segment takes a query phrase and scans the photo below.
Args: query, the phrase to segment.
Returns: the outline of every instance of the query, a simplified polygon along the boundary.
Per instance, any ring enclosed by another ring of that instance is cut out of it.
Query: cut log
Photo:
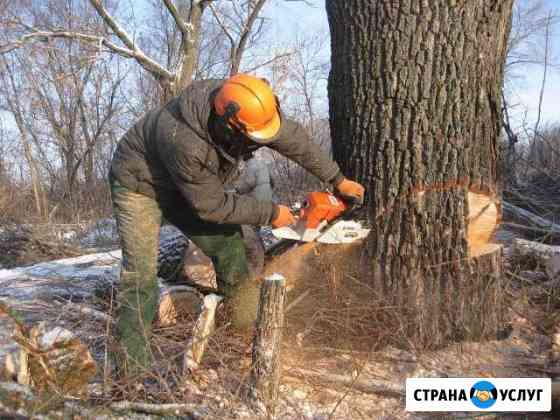
[[[199,315],[201,306],[203,302],[203,296],[199,291],[192,287],[181,285],[176,285],[170,286],[163,283],[160,288],[160,298],[158,308],[158,319],[161,326],[168,326],[175,325],[180,318],[189,317],[194,319]]]
[[[286,288],[286,281],[284,277],[276,273],[265,278],[261,291],[255,335],[252,352],[252,363],[250,381],[250,396],[257,408],[274,418],[280,380],[281,370],[280,351],[284,318],[284,304]]]
[[[555,243],[560,241],[560,225],[554,223],[529,211],[516,206],[510,203],[503,202],[504,224],[509,228],[524,234],[533,239],[538,238],[548,239],[547,241]]]
[[[215,317],[217,306],[223,297],[215,294],[211,294],[204,297],[203,305],[198,318],[193,329],[192,336],[187,344],[187,348],[184,356],[183,369],[184,374],[198,369],[201,362],[207,346],[208,340],[215,328]]]
[[[14,338],[21,347],[20,353],[19,370],[17,377],[22,385],[32,385],[40,390],[49,391],[54,391],[63,395],[71,395],[77,397],[87,396],[87,385],[96,373],[96,365],[87,347],[69,330],[59,327],[49,327],[46,322],[41,322],[30,330],[20,327],[16,328]]]
[[[217,291],[217,285],[216,276],[212,260],[208,257],[193,243],[189,241],[183,236],[178,234],[161,241],[158,257],[158,276],[167,282],[190,285],[202,290],[213,292]]]
[[[511,253],[513,261],[516,261],[524,265],[528,265],[544,272],[552,279],[556,277],[560,271],[560,246],[553,246],[517,238],[512,241]]]
[[[217,280],[212,260],[207,256],[192,242],[178,231],[161,240],[158,257],[158,276],[166,282],[190,285],[204,291],[213,293],[217,291]],[[264,261],[264,247],[261,239],[253,227],[242,225],[243,239],[245,246],[250,273],[256,278],[262,273]]]
[[[168,417],[185,416],[190,419],[201,419],[208,418],[209,414],[208,409],[195,404],[178,404],[174,403],[162,404],[157,404],[126,401],[121,401],[110,404],[110,408],[115,411],[120,412],[138,412]]]

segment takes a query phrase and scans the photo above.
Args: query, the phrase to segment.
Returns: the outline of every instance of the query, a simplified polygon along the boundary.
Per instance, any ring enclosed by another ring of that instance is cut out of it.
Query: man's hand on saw
[[[356,182],[344,178],[336,187],[337,190],[342,197],[351,200],[351,201],[359,204],[363,204],[364,198],[365,188],[360,184]]]
[[[278,228],[293,225],[296,221],[295,217],[291,211],[287,206],[277,205],[275,215],[271,223],[274,228]]]

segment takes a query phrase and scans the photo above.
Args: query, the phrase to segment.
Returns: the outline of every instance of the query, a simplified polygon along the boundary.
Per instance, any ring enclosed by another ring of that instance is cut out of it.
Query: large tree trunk
[[[329,80],[330,113],[334,155],[346,175],[364,183],[367,189],[368,215],[373,228],[367,247],[373,266],[371,281],[386,294],[388,301],[400,308],[409,332],[419,345],[438,346],[455,339],[478,338],[496,333],[501,323],[500,294],[501,248],[489,245],[474,250],[469,242],[469,226],[474,211],[469,208],[468,191],[496,197],[499,183],[497,146],[500,133],[501,88],[506,47],[513,0],[432,0],[326,0],[332,37],[332,68]]]

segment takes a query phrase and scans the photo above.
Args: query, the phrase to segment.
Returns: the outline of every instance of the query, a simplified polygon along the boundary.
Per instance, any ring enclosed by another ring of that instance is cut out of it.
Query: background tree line
[[[111,157],[120,136],[146,111],[169,99],[193,80],[213,77],[222,78],[239,71],[256,72],[268,78],[278,92],[285,111],[303,122],[313,139],[323,147],[330,148],[325,88],[329,70],[328,33],[321,31],[306,31],[289,43],[278,43],[271,35],[270,9],[276,0],[146,0],[142,2],[125,2],[93,0],[2,0],[0,4],[0,177],[1,181],[0,218],[3,222],[41,221],[70,222],[93,219],[111,214],[106,178]],[[550,185],[557,179],[558,129],[532,120],[517,126],[511,122],[511,111],[520,105],[509,99],[511,90],[530,64],[545,86],[547,75],[558,68],[556,58],[552,55],[550,45],[558,20],[543,1],[518,0],[515,5],[512,35],[509,40],[503,115],[505,124],[503,152],[508,194],[526,197],[536,186]],[[272,155],[277,191],[282,199],[294,201],[302,197],[300,191],[320,187],[314,179],[286,160]]]

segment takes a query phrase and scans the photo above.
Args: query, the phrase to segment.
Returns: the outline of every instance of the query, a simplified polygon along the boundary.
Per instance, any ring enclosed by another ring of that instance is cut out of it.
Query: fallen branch
[[[104,322],[108,322],[113,323],[115,319],[108,314],[90,307],[86,305],[69,302],[64,303],[58,303],[60,310],[62,311],[71,310],[68,312],[76,316],[87,316],[99,321]]]
[[[187,415],[194,419],[199,419],[208,418],[208,410],[205,408],[195,404],[176,404],[172,403],[166,404],[158,404],[124,401],[113,403],[109,406],[112,410],[121,412],[126,411],[133,411],[166,416]]]
[[[553,246],[517,238],[513,240],[511,249],[512,249],[511,255],[515,259],[522,262],[528,260],[535,262],[537,266],[541,267],[543,272],[544,272],[552,279],[556,277],[560,272],[560,246]]]
[[[184,360],[183,371],[186,373],[198,369],[206,349],[209,338],[214,331],[215,327],[215,318],[217,306],[223,297],[215,294],[211,294],[204,297],[201,312],[194,326],[192,336],[187,345],[187,349],[184,356]]]
[[[286,314],[292,309],[300,303],[304,299],[310,294],[311,290],[307,290],[305,291],[295,299],[288,305],[287,306],[285,310],[285,314]]]
[[[547,236],[555,240],[560,239],[560,225],[554,223],[527,210],[518,207],[503,201],[502,206],[504,214],[505,225],[532,235],[536,235]]]
[[[380,380],[366,379],[360,379],[349,376],[327,373],[295,368],[287,372],[288,375],[318,380],[324,383],[347,387],[366,393],[374,393],[394,397],[401,397],[405,395],[405,391],[403,386],[392,382]]]

